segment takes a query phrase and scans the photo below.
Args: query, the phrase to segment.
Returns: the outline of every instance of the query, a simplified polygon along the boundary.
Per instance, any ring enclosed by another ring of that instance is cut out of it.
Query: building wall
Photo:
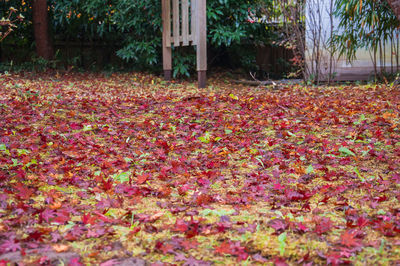
[[[306,9],[306,61],[309,77],[315,77],[317,69],[320,71],[319,79],[322,81],[327,80],[330,73],[334,73],[334,80],[365,80],[374,77],[374,66],[371,52],[361,48],[356,54],[356,60],[349,64],[345,58],[334,55],[332,67],[332,71],[330,72],[330,55],[327,43],[331,35],[330,6],[333,0],[307,0]],[[391,60],[392,53],[390,48],[392,43],[386,43],[385,55],[386,61],[384,65],[380,65],[379,59],[377,63],[378,71],[384,68],[386,72],[397,72],[399,69],[395,59],[392,65]],[[337,30],[340,21],[334,17],[332,23],[334,30]],[[314,59],[318,50],[322,62],[317,66]],[[318,40],[319,37],[320,45],[313,40]],[[321,26],[321,31],[317,30]]]

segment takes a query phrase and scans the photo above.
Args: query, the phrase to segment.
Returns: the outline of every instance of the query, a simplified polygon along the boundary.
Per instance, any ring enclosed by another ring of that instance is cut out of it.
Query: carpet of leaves
[[[400,262],[400,90],[383,85],[323,87],[286,86],[277,89],[251,88],[232,84],[220,77],[212,79],[207,89],[201,91],[188,82],[167,84],[157,77],[138,73],[105,75],[96,74],[36,75],[1,75],[0,83],[0,263],[18,261],[33,265],[54,263],[55,254],[72,254],[65,263],[73,265],[88,264],[118,265],[120,258],[139,257],[150,263],[187,265],[288,264],[328,264],[357,263],[393,265]]]

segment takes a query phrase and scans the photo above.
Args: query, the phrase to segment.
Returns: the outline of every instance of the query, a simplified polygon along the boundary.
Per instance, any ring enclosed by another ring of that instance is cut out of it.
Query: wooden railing
[[[207,49],[206,42],[207,38],[206,25],[206,0],[162,0],[163,37],[163,66],[165,79],[170,80],[172,75],[172,47],[175,48],[181,46],[196,46],[197,58],[197,66],[199,87],[203,89],[206,85],[207,57]]]

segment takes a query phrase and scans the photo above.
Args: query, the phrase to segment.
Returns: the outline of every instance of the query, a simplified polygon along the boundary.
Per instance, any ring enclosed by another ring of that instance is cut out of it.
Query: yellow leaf
[[[229,97],[230,97],[235,100],[238,100],[239,99],[238,96],[235,95],[231,93],[230,95],[229,93]]]

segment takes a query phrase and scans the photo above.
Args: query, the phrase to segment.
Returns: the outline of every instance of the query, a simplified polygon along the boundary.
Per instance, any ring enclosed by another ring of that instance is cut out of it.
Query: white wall
[[[327,47],[327,42],[330,37],[331,28],[330,15],[330,5],[332,0],[307,0],[306,9],[306,62],[310,71],[309,74],[313,75],[316,70],[316,65],[312,63],[312,59],[313,49],[317,49],[313,41],[314,32],[321,26],[322,30],[320,38],[321,42],[320,52],[322,55],[323,60],[319,67],[321,74],[321,80],[327,80],[329,72],[329,62],[330,54]],[[356,59],[350,64],[347,63],[345,58],[339,58],[336,54],[333,66],[332,73],[336,73],[335,78],[337,80],[350,80],[367,79],[374,76],[374,67],[370,52],[363,49],[356,52]],[[390,42],[386,46],[386,70],[390,72],[391,68],[391,57]],[[333,25],[336,31],[339,23],[338,18],[333,18]],[[378,59],[377,67],[381,67]],[[394,68],[396,71],[396,62],[394,62]],[[318,14],[318,7],[321,12],[322,13]]]

